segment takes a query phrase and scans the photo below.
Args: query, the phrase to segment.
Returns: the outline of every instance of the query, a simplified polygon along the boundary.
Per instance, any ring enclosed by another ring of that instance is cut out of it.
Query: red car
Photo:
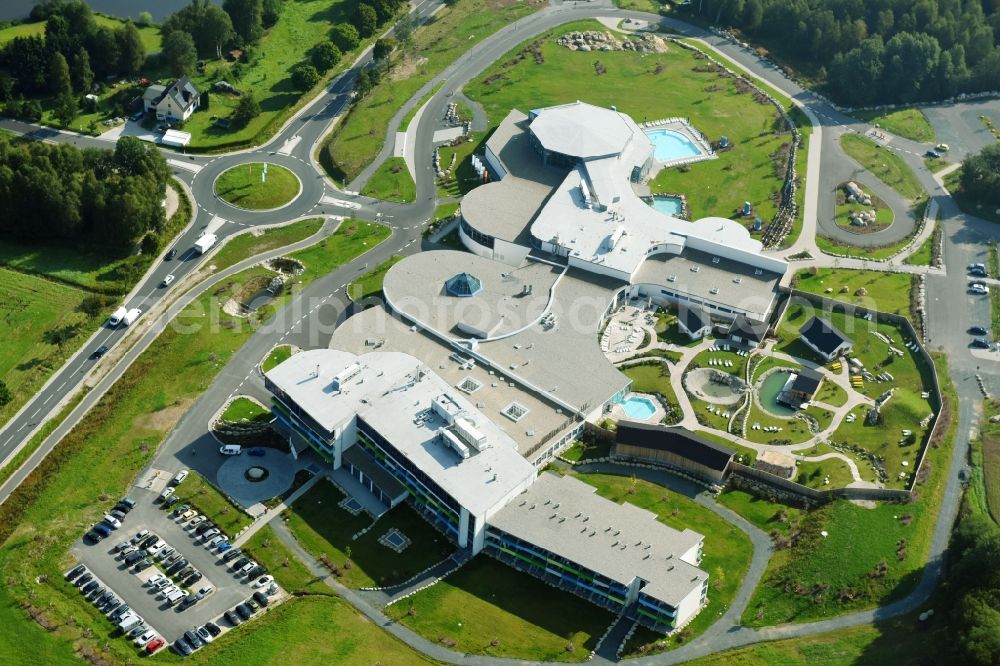
[[[154,639],[146,645],[146,650],[147,654],[152,654],[163,646],[165,642],[163,638],[158,637]]]

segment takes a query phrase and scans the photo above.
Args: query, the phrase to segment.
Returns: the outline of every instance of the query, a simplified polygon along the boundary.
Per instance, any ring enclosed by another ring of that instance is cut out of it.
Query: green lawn
[[[909,303],[910,286],[913,276],[903,273],[891,273],[874,270],[863,270],[828,268],[811,268],[799,271],[795,276],[794,285],[799,290],[821,295],[833,299],[857,305],[874,308],[879,311],[899,314],[911,318]],[[867,293],[857,295],[859,289],[864,289]]]
[[[413,46],[403,46],[402,53],[394,54],[394,69],[383,82],[357,103],[321,148],[320,162],[335,180],[350,181],[375,158],[382,146],[391,119],[403,104],[425,84],[474,45],[506,25],[538,9],[540,5],[504,0],[458,0],[453,7],[445,6],[429,23],[417,29],[412,36]]]
[[[262,181],[264,164],[255,162],[233,167],[221,174],[214,183],[215,194],[232,205],[248,210],[268,210],[281,207],[289,203],[297,197],[301,190],[301,184],[298,179],[290,170],[272,163],[266,164],[267,168],[266,181]]]
[[[529,660],[580,662],[586,660],[597,641],[614,619],[610,613],[568,592],[555,589],[528,574],[519,572],[485,555],[480,555],[440,582],[386,609],[386,614],[431,641],[445,643],[459,652]]]
[[[269,420],[270,416],[270,411],[262,407],[255,401],[245,397],[238,397],[230,403],[221,416],[221,420],[227,422],[235,423],[243,421],[264,420]]]
[[[1000,424],[989,422],[989,418],[1000,413],[1000,401],[994,400],[989,400],[984,403],[984,417],[982,429],[982,463],[986,500],[989,511],[995,521],[1000,522]]]
[[[842,192],[837,192],[837,203],[835,207],[835,222],[838,226],[860,235],[872,233],[886,229],[893,223],[894,217],[893,211],[882,200],[872,195],[872,204],[868,206],[857,203],[844,202]],[[872,209],[876,211],[875,222],[864,227],[854,226],[851,221],[851,215]]]
[[[592,459],[606,457],[610,455],[612,444],[610,441],[595,440],[588,442],[578,440],[561,454],[563,458],[575,462]]]
[[[347,292],[352,300],[359,301],[371,297],[381,295],[383,283],[386,274],[391,267],[403,259],[401,255],[395,255],[376,267],[371,271],[356,281],[349,284]]]
[[[656,484],[632,477],[600,474],[578,474],[579,479],[597,487],[599,494],[618,503],[627,502],[655,513],[660,521],[678,530],[689,528],[705,536],[702,561],[699,567],[708,572],[710,588],[707,605],[685,630],[686,639],[696,635],[705,629],[727,609],[736,593],[749,565],[752,554],[752,543],[744,533],[715,513],[687,497]],[[663,637],[649,632],[656,640]],[[634,645],[628,652],[638,650]],[[681,641],[670,641],[675,645]]]
[[[37,391],[48,379],[79,347],[103,321],[103,313],[93,318],[80,310],[81,302],[91,294],[81,289],[40,277],[0,267],[0,318],[6,342],[0,348],[0,376],[11,392],[12,400],[0,409],[0,425],[6,423]]]
[[[780,191],[783,178],[776,173],[774,157],[781,163],[782,146],[790,142],[790,134],[774,132],[779,114],[771,104],[758,104],[750,94],[739,92],[732,80],[703,69],[706,62],[686,50],[674,47],[661,54],[638,54],[627,51],[594,54],[571,51],[554,43],[557,35],[580,30],[605,30],[604,26],[591,20],[565,25],[517,47],[465,88],[468,96],[485,106],[491,125],[498,124],[512,107],[523,111],[579,99],[603,107],[615,106],[639,122],[673,116],[686,117],[711,141],[726,135],[734,147],[715,158],[685,167],[664,170],[649,184],[652,190],[685,194],[694,220],[711,214],[729,218],[748,199],[761,219],[770,220],[777,208],[772,196]],[[538,64],[528,50],[536,45],[544,64]],[[607,74],[598,74],[594,62],[598,60]],[[669,87],[671,95],[663,95],[664,85]]]
[[[276,581],[283,589],[297,595],[311,594],[331,596],[335,596],[334,592],[325,582],[316,578],[303,562],[278,539],[270,525],[264,525],[243,545],[243,550],[255,561],[265,566]]]
[[[473,133],[469,140],[462,143],[455,147],[447,146],[442,146],[439,151],[440,164],[443,169],[451,172],[447,177],[437,179],[437,192],[439,197],[457,197],[461,196],[483,183],[472,167],[471,158],[474,153],[481,155],[487,132]]]
[[[787,536],[789,532],[804,514],[802,510],[779,503],[773,502],[740,490],[728,489],[718,496],[718,502],[734,511],[762,530],[770,534],[774,532]]]
[[[272,350],[262,362],[262,368],[265,373],[269,371],[292,356],[292,350],[290,345],[279,345]]]
[[[231,537],[252,522],[250,516],[227,499],[216,487],[209,483],[199,474],[192,470],[187,478],[176,487],[176,494],[181,497],[183,503],[187,503],[204,515],[220,529]]]
[[[344,220],[333,235],[308,248],[293,253],[288,256],[305,264],[305,271],[299,276],[298,280],[305,283],[330,272],[337,267],[373,248],[391,235],[392,231],[389,227],[380,224],[353,220]]]
[[[930,266],[933,255],[933,248],[937,240],[937,229],[928,238],[924,240],[918,248],[911,254],[904,259],[903,263],[911,265],[926,266]]]
[[[73,589],[62,584],[60,573],[69,565],[68,546],[108,508],[107,500],[122,495],[151,460],[155,450],[195,400],[254,331],[248,321],[217,315],[233,326],[204,326],[206,312],[219,309],[229,293],[204,294],[177,316],[177,326],[168,326],[0,508],[0,565],[6,582],[0,589],[0,613],[5,613],[5,631],[0,633],[0,656],[23,653],[24,640],[31,636],[33,654],[66,662],[64,646],[94,654],[115,664],[136,658],[134,651],[122,640],[107,640],[112,626]],[[199,481],[189,477],[179,491],[200,507],[215,512],[227,530],[248,520],[234,508],[223,514],[226,505],[218,494],[190,492]],[[375,234],[367,246],[348,237],[333,237],[325,243],[326,270],[336,262],[352,258],[375,245]],[[267,621],[259,623],[253,632],[233,632],[231,640],[281,644],[286,656],[291,648],[285,645],[289,625],[266,631]],[[57,629],[43,633],[25,613],[36,607]],[[350,646],[335,636],[308,650],[336,649],[351,655]],[[323,626],[330,630],[345,615],[331,617],[327,606]],[[372,230],[382,229],[381,239],[389,235],[386,228],[370,224]],[[390,644],[379,631],[373,640]],[[302,280],[314,278],[307,270]],[[252,659],[264,659],[257,650]]]
[[[356,539],[353,536],[373,523],[371,516],[363,512],[356,517],[337,505],[346,496],[332,482],[321,481],[296,501],[288,514],[288,526],[305,549],[318,559],[328,558],[337,568],[337,574],[341,582],[352,588],[392,585],[402,583],[432,565],[446,558],[454,549],[446,539],[406,504],[400,504],[378,519],[373,529]],[[413,541],[401,554],[379,543],[378,539],[392,528],[397,529]]]
[[[825,403],[835,407],[843,406],[847,402],[848,396],[846,391],[840,386],[830,379],[824,379],[819,390],[814,399],[817,402]]]
[[[871,139],[852,133],[846,133],[841,136],[840,143],[844,152],[887,185],[898,192],[901,196],[913,202],[926,196],[926,193],[909,166],[895,153],[882,147]]]
[[[763,444],[797,444],[807,441],[812,435],[802,419],[784,418],[776,417],[760,408],[755,400],[746,419],[746,439],[752,442]],[[779,427],[783,429],[777,432],[766,432],[763,428],[770,426]],[[751,429],[755,423],[761,426],[760,430]],[[824,410],[816,410],[825,414],[829,414]]]
[[[312,218],[298,222],[261,231],[253,230],[231,238],[226,243],[212,258],[212,264],[219,270],[229,267],[247,258],[293,244],[311,236],[321,229],[324,222],[323,218]]]
[[[362,194],[369,197],[402,203],[410,203],[415,200],[416,192],[416,186],[402,157],[391,157],[380,166],[371,177],[362,190]]]
[[[853,114],[858,118],[896,135],[913,141],[925,143],[934,143],[936,136],[933,127],[923,112],[915,108],[908,108],[892,111],[858,111]]]
[[[854,480],[847,462],[840,459],[831,458],[817,462],[799,461],[793,480],[803,485],[821,490],[845,487]],[[829,483],[824,482],[829,478]]]
[[[45,21],[31,23],[21,23],[0,29],[0,48],[17,37],[40,36],[44,37],[45,29]],[[161,50],[161,40],[158,26],[137,26],[143,44],[148,55]],[[110,27],[115,30],[125,24],[123,20],[95,13],[94,17],[97,25]]]

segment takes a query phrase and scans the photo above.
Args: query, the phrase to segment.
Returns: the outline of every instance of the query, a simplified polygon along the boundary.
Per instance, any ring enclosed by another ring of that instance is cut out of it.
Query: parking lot
[[[187,631],[211,621],[223,631],[232,628],[232,624],[221,618],[225,612],[246,601],[258,590],[265,592],[269,607],[283,600],[286,594],[275,586],[254,587],[254,580],[268,572],[262,572],[250,580],[245,573],[233,572],[231,565],[243,558],[242,554],[229,562],[222,561],[225,553],[209,547],[190,525],[192,519],[182,520],[170,510],[164,510],[158,498],[166,483],[149,489],[133,488],[130,494],[136,505],[121,521],[122,525],[96,544],[84,539],[73,545],[72,552],[90,573],[136,613],[170,645]],[[183,602],[178,598],[173,606],[163,596],[163,591],[145,584],[150,579],[161,575],[182,560],[187,560],[187,565],[171,573],[176,574],[189,566],[201,574],[201,578],[186,588],[175,578],[169,583],[193,596],[210,586],[211,590],[196,603],[182,610]],[[147,530],[165,544],[159,549],[164,553],[174,550],[168,557],[152,556],[153,565],[138,572],[123,560],[117,546],[143,530]]]

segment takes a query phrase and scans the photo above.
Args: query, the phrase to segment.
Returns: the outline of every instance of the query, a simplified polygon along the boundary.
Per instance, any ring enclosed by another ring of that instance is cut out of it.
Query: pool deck
[[[699,149],[699,153],[695,155],[688,155],[664,161],[654,157],[658,168],[649,175],[652,179],[660,169],[692,163],[709,159],[715,159],[717,156],[709,143],[701,133],[685,118],[676,117],[640,123],[640,128],[647,133],[659,130],[666,130],[678,133],[685,137]]]

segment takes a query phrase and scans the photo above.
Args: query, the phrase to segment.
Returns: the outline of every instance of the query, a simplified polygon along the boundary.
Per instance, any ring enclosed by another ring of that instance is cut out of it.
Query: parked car
[[[206,644],[211,643],[214,639],[214,637],[208,630],[205,626],[200,626],[202,627],[198,627],[196,631],[198,635]]]
[[[170,585],[170,579],[165,577],[153,584],[153,588],[158,591]]]
[[[126,518],[126,513],[114,507],[108,514],[113,517],[120,522],[124,522],[125,516]]]
[[[104,523],[97,523],[93,528],[93,530],[100,534],[104,538],[110,536],[112,532],[112,528]]]
[[[130,611],[130,607],[126,604],[123,604],[107,616],[114,622],[118,623],[117,622],[120,618]]]
[[[83,564],[79,564],[73,568],[65,574],[65,580],[70,581],[81,575],[85,570],[86,572],[86,568]]]
[[[161,493],[158,498],[160,501],[164,501],[174,494],[175,488],[171,486],[167,486]]]
[[[213,638],[218,636],[221,634],[221,630],[214,622],[208,621],[203,627],[210,633]]]
[[[232,544],[227,541],[220,544],[216,552],[222,553],[228,551],[233,548]]]
[[[147,550],[150,556],[154,556],[158,554],[162,550],[166,547],[166,542],[159,540],[157,542],[150,546]]]
[[[213,527],[204,531],[201,535],[204,540],[209,540],[218,535],[221,531],[217,528]]]
[[[261,447],[256,447],[252,448],[246,449],[246,453],[251,456],[262,457],[266,455],[266,449]]]
[[[185,631],[184,636],[185,640],[194,648],[197,649],[203,646],[204,642],[197,634],[195,629]]]
[[[84,536],[84,540],[90,543],[95,544],[99,542],[104,538],[101,534],[94,530],[89,530]]]
[[[136,501],[132,498],[128,496],[124,496],[119,500],[118,504],[127,507],[126,513],[132,509],[136,506]]]
[[[155,559],[159,561],[163,561],[168,557],[176,553],[175,552],[174,548],[168,545],[157,554],[156,553]]]
[[[197,526],[193,532],[197,535],[201,535],[209,530],[214,529],[214,525],[210,522],[203,522]]]
[[[119,557],[122,559],[126,558],[129,555],[138,551],[140,549],[134,545],[129,545],[119,553]]]
[[[148,629],[141,633],[134,641],[137,646],[143,646],[147,644],[155,638],[157,634],[153,629]]]
[[[146,557],[135,564],[134,569],[135,573],[141,572],[153,566],[153,561],[150,557]]]
[[[166,578],[163,573],[156,573],[145,582],[143,586],[149,587],[153,587],[160,581]]]
[[[108,524],[111,528],[116,529],[120,528],[121,524],[120,520],[109,514],[106,514],[103,518],[104,522]]]
[[[969,328],[968,332],[973,335],[980,336],[984,336],[988,334],[988,330],[985,327],[976,325]]]
[[[124,558],[124,561],[127,566],[131,566],[145,557],[145,551],[138,550],[131,553]]]
[[[191,509],[189,504],[183,504],[173,509],[171,516],[176,518],[180,516]]]
[[[163,561],[163,565],[166,567],[170,567],[175,563],[181,558],[181,553],[175,552],[172,554]]]
[[[126,635],[130,638],[135,638],[149,631],[148,625],[143,622],[138,625],[129,631]]]
[[[120,511],[125,514],[128,514],[132,510],[133,506],[129,504],[122,500],[121,500],[115,505],[114,509]]]
[[[203,574],[196,570],[185,579],[183,583],[185,586],[190,587],[197,583],[203,578]]]
[[[250,561],[241,568],[240,571],[241,573],[246,574],[258,566],[254,561]]]
[[[116,597],[113,597],[105,606],[102,611],[107,614],[113,612],[116,608],[121,607],[122,601]]]
[[[252,585],[259,588],[265,587],[271,584],[274,580],[273,576],[268,575],[257,578]]]
[[[950,146],[948,144],[944,143],[940,143],[936,145],[936,150],[937,150],[941,152],[947,152],[950,150]]]
[[[74,586],[81,587],[89,582],[93,579],[93,575],[90,571],[86,571],[73,582]]]
[[[174,649],[182,656],[188,656],[192,654],[193,650],[184,639],[183,637],[182,637],[175,640],[173,644]]]
[[[195,570],[193,566],[189,565],[176,572],[175,576],[177,580],[182,581],[187,577],[191,575]]]
[[[179,513],[179,520],[184,521],[191,519],[196,515],[196,511],[189,508]]]
[[[990,349],[992,346],[991,342],[984,338],[978,337],[973,340],[972,345],[974,348]]]
[[[224,562],[229,562],[239,557],[242,553],[241,548],[233,548],[225,553],[222,558]]]
[[[255,591],[252,598],[256,601],[263,607],[268,607],[269,601],[267,595],[259,590]]]
[[[172,575],[176,573],[188,565],[189,561],[185,558],[181,558],[172,565],[167,569],[167,573]]]
[[[181,501],[181,498],[175,494],[174,494],[163,503],[163,509],[169,509],[176,504]]]
[[[258,564],[252,569],[247,572],[247,582],[253,581],[267,573],[267,569],[261,565]]]
[[[243,566],[244,566],[251,561],[249,557],[244,556],[241,557],[233,563],[231,568],[235,571],[241,570]]]
[[[95,580],[91,580],[80,588],[82,594],[85,596],[87,595],[99,586],[99,582]]]
[[[188,477],[190,471],[183,469],[178,471],[170,481],[170,485],[175,486],[179,485],[182,482]]]
[[[926,151],[924,156],[928,158],[936,159],[941,157],[941,154],[937,151],[933,149],[930,149]]]
[[[96,601],[99,597],[103,595],[106,590],[107,589],[98,584],[97,586],[91,589],[85,594],[85,598],[92,601]]]
[[[148,654],[152,654],[161,648],[165,643],[164,638],[158,637],[151,641],[145,646],[145,650]]]
[[[208,519],[203,515],[198,515],[192,518],[188,524],[189,529],[199,525]]]
[[[183,611],[199,602],[201,600],[196,596],[192,595],[184,598],[182,602],[178,605],[178,610]]]
[[[975,294],[983,295],[989,293],[989,288],[983,285],[977,284],[971,284],[969,287],[969,291]]]
[[[159,537],[155,534],[150,533],[140,542],[139,547],[142,548],[147,549],[158,541],[159,541]]]
[[[214,586],[210,585],[206,585],[199,589],[196,596],[200,599],[212,594],[215,590]]]
[[[142,541],[149,536],[150,533],[148,529],[142,529],[133,536],[131,540],[133,544],[137,544]]]
[[[254,611],[250,607],[243,602],[235,607],[236,613],[244,620],[249,620],[252,616]]]
[[[211,549],[217,547],[229,538],[225,535],[220,534],[214,536],[207,542],[206,546]]]
[[[240,455],[242,452],[242,447],[239,445],[224,445],[219,448],[220,454],[229,456],[236,455]]]
[[[242,621],[239,615],[233,610],[227,610],[224,614],[225,620],[232,626],[238,626]]]

